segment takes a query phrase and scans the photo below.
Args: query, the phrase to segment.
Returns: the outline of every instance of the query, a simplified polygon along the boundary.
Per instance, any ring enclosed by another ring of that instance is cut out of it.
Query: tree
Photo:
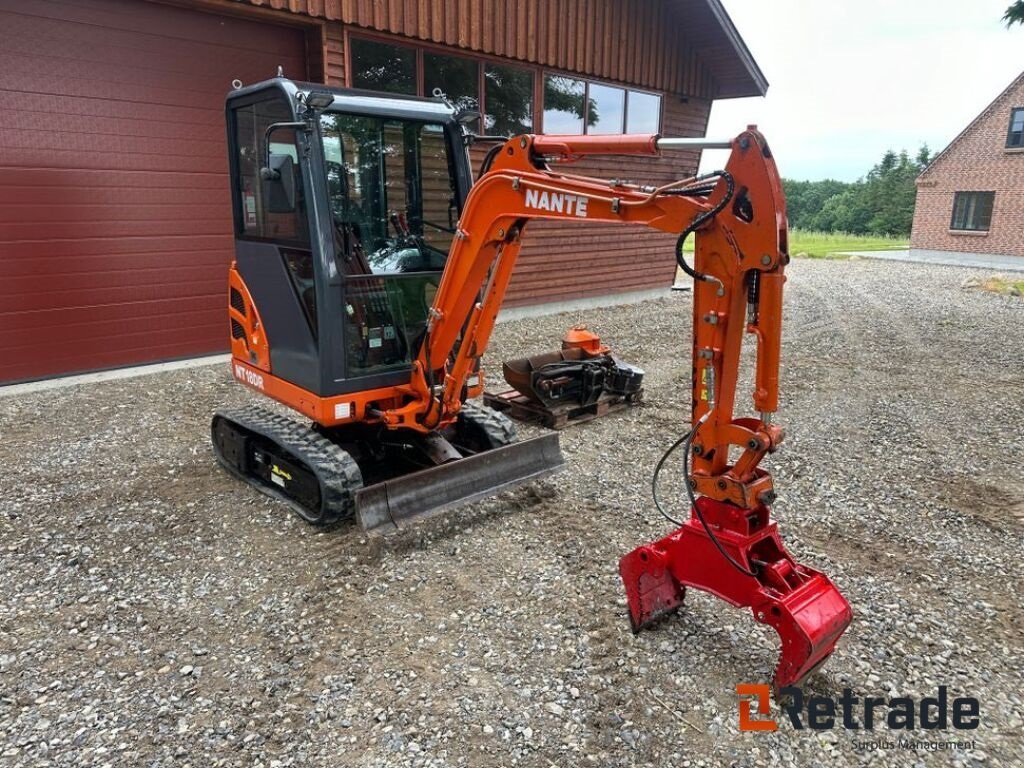
[[[1008,27],[1012,27],[1013,24],[1018,23],[1024,25],[1024,0],[1016,0],[1016,2],[1012,3],[1007,9],[1003,19],[1007,24]]]
[[[865,177],[852,184],[832,180],[816,181],[783,180],[790,223],[795,228],[831,232],[837,231],[860,235],[887,235],[904,236],[910,233],[916,196],[916,178],[930,161],[930,150],[923,145],[912,158],[906,150],[897,153],[889,149]]]
[[[783,180],[787,206],[787,211],[790,223],[795,228],[809,230],[822,228],[814,220],[819,214],[827,200],[843,192],[852,185],[848,183],[829,179],[818,181],[798,181],[787,179]]]

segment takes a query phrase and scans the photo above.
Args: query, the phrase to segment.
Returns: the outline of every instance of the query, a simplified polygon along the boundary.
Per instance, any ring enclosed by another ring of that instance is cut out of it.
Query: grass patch
[[[875,251],[907,248],[910,244],[906,239],[878,236],[861,236],[844,233],[832,233],[808,231],[794,229],[789,231],[789,252],[793,257],[824,259],[847,258],[841,254],[845,251]],[[692,252],[694,248],[694,236],[690,235],[684,247],[687,252]]]
[[[1003,295],[1009,295],[1019,297],[1024,296],[1024,280],[1010,279],[1000,276],[994,276],[980,282],[978,287],[982,290]]]

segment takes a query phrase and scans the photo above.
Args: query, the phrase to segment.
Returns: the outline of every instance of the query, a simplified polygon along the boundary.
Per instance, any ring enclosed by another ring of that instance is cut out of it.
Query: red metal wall
[[[0,383],[220,351],[225,347],[225,271],[233,252],[223,117],[223,99],[234,77],[249,83],[272,75],[279,64],[293,77],[306,74],[305,32],[292,27],[132,0],[0,1]]]

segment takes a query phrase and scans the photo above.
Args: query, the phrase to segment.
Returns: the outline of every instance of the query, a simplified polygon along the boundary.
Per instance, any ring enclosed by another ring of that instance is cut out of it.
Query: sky
[[[735,136],[748,124],[757,124],[771,144],[781,174],[786,178],[816,180],[828,177],[851,182],[865,175],[887,149],[916,151],[924,143],[935,153],[944,147],[1024,69],[1024,25],[1007,29],[1001,18],[1011,0],[722,0],[728,12],[770,84],[766,97],[715,101],[706,135],[714,138]],[[705,151],[701,168],[706,171],[722,166],[726,153]]]

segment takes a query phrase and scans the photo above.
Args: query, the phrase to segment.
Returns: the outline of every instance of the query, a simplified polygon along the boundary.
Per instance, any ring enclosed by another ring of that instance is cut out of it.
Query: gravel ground
[[[0,399],[0,503],[0,762],[4,765],[684,766],[1024,764],[1020,577],[1024,513],[1024,301],[962,289],[964,269],[864,261],[796,261],[790,269],[781,413],[789,440],[770,461],[780,495],[775,512],[792,553],[832,576],[854,606],[855,622],[808,692],[927,696],[941,684],[982,701],[974,749],[938,752],[858,749],[864,731],[739,733],[735,683],[769,681],[777,656],[775,635],[743,613],[692,590],[683,612],[635,638],[630,632],[616,567],[619,556],[669,529],[649,501],[649,474],[661,452],[684,428],[689,363],[689,293],[641,304],[506,323],[497,329],[489,362],[546,350],[572,322],[587,321],[624,358],[647,369],[645,406],[562,432],[570,468],[556,479],[477,504],[387,540],[369,540],[352,526],[320,533],[217,469],[207,442],[210,411],[251,398],[221,365]],[[910,734],[944,741],[962,734],[953,730]]]

